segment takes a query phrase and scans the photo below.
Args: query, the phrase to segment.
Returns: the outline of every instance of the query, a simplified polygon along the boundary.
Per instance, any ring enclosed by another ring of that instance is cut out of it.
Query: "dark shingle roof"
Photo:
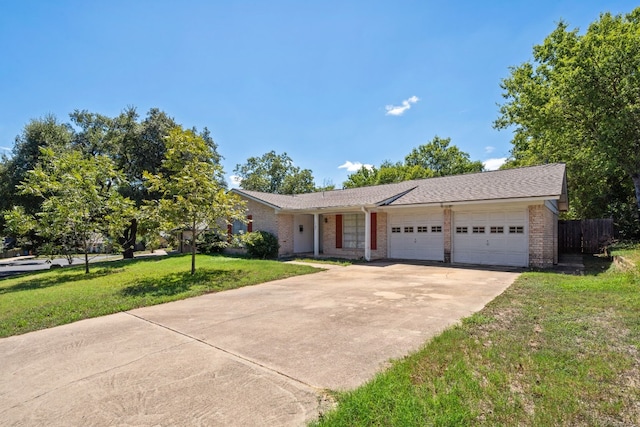
[[[451,203],[492,200],[537,198],[558,199],[562,209],[566,209],[566,196],[565,165],[557,163],[538,166],[425,179],[382,185],[295,195],[283,195],[236,189],[232,191],[281,209],[291,210],[322,209],[341,207],[372,206],[394,206]]]

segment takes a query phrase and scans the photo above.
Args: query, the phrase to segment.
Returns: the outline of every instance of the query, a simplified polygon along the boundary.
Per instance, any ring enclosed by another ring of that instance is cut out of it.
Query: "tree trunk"
[[[134,252],[137,235],[137,219],[133,218],[130,225],[125,229],[122,236],[118,240],[123,249],[122,254],[125,259],[134,259]]]
[[[637,173],[633,174],[632,173],[631,177],[633,181],[635,190],[636,201],[639,217],[640,220],[640,172]]]
[[[85,236],[84,242],[83,249],[84,247],[85,263],[85,274],[88,274],[89,272],[89,261],[88,257],[89,243],[86,237]]]
[[[192,222],[192,229],[191,250],[192,254],[191,269],[191,275],[195,274],[195,267],[196,245],[196,220],[195,215]]]

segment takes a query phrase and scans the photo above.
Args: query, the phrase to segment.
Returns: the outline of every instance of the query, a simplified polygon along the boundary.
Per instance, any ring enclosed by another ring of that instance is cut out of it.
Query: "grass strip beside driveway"
[[[640,270],[616,271],[609,263],[586,259],[587,272],[586,276],[572,276],[549,272],[526,272],[506,291],[479,312],[427,343],[422,350],[394,363],[391,368],[356,390],[337,394],[338,409],[323,415],[318,426],[362,426],[555,425],[640,425]]]
[[[201,295],[319,271],[311,266],[286,264],[275,261],[252,260],[219,256],[198,255],[196,274],[190,275],[190,256],[178,256],[117,261],[93,265],[91,274],[84,274],[83,268],[64,268],[0,280],[0,338],[73,322],[79,320]]]

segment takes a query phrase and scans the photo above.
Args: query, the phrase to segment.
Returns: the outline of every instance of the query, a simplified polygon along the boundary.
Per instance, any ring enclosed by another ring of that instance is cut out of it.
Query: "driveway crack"
[[[0,412],[0,415],[10,410],[25,404],[25,403],[33,401],[74,384],[87,380],[91,378],[103,375],[106,373],[116,370],[129,365],[136,363],[141,360],[155,354],[161,353],[165,351],[186,345],[188,343],[180,343],[148,353],[120,365],[110,367],[110,368],[81,377],[54,388],[35,395],[24,401],[18,403]]]
[[[154,325],[180,335],[203,344],[209,347],[224,353],[248,365],[260,368],[260,369],[287,379],[312,390],[317,393],[324,392],[324,388],[312,385],[292,376],[254,360],[221,347],[215,345],[199,338],[162,324],[126,311],[124,313],[143,321]]]

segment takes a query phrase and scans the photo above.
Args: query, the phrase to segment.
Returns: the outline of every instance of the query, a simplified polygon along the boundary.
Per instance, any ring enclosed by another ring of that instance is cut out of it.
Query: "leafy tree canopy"
[[[316,190],[312,173],[310,169],[301,169],[293,164],[293,160],[285,153],[277,155],[275,151],[271,151],[259,157],[250,157],[245,164],[237,164],[233,172],[241,179],[240,187],[246,190],[249,190],[280,194],[299,194],[312,192]]]
[[[145,201],[158,200],[161,195],[150,191],[144,184],[143,172],[147,171],[153,174],[167,172],[163,168],[163,162],[166,152],[165,140],[170,130],[177,126],[176,122],[165,113],[155,108],[149,110],[145,118],[141,120],[135,108],[129,107],[116,117],[112,117],[83,110],[76,110],[70,114],[70,123],[60,123],[53,115],[30,121],[18,137],[11,157],[1,157],[0,162],[0,211],[10,210],[15,206],[22,206],[26,212],[31,214],[41,211],[42,199],[17,190],[17,186],[26,178],[27,171],[34,169],[40,160],[40,148],[55,147],[72,147],[87,156],[106,156],[113,162],[115,167],[123,176],[116,189],[119,193],[135,202],[138,210],[132,214],[129,225],[125,228],[119,241],[125,249],[124,253],[125,257],[133,257],[133,250],[136,240],[137,220],[149,218],[148,211],[143,212],[141,208]],[[208,129],[198,132],[195,128],[191,130],[204,140],[211,153],[211,157],[216,163],[220,163],[221,157]],[[221,186],[227,186],[221,171],[216,177]],[[142,231],[148,231],[150,222],[146,220]],[[0,229],[3,228],[4,218],[0,216]]]
[[[41,153],[40,149],[44,147],[60,147],[69,145],[73,137],[73,131],[70,125],[61,123],[51,114],[42,118],[31,120],[24,128],[21,134],[16,137],[11,157],[3,156],[1,160],[0,175],[0,211],[8,210],[16,206],[22,206],[27,212],[32,214],[38,211],[40,207],[40,200],[32,195],[21,192],[17,188],[26,178],[27,172],[33,169],[39,161]]]
[[[539,45],[533,47],[533,60],[511,68],[510,76],[502,81],[504,101],[494,126],[500,129],[511,128],[514,133],[512,153],[507,167],[558,161],[567,162],[571,215],[577,217],[590,217],[620,215],[620,211],[629,211],[628,206],[635,204],[636,215],[640,204],[640,7],[626,15],[601,14],[598,20],[592,23],[584,34],[569,29],[565,22],[560,22],[555,30]]]
[[[432,141],[413,149],[411,153],[405,157],[405,166],[413,167],[417,166],[428,170],[432,172],[434,176],[443,176],[460,174],[474,172],[480,172],[484,169],[481,161],[471,161],[468,153],[462,151],[455,145],[450,145],[451,139],[435,136]]]
[[[156,217],[160,218],[166,231],[177,229],[191,231],[192,266],[191,273],[195,273],[196,240],[206,230],[226,229],[226,225],[233,220],[245,220],[245,206],[237,196],[228,192],[220,183],[218,178],[223,172],[219,164],[217,154],[205,138],[196,134],[193,130],[184,130],[180,127],[175,127],[170,131],[166,141],[166,153],[162,163],[163,172],[155,174],[145,172],[144,176],[151,191],[159,193],[161,196],[156,205],[159,213]]]
[[[415,148],[406,156],[404,162],[395,162],[385,161],[378,167],[364,167],[349,176],[343,184],[344,188],[353,188],[365,186],[385,184],[409,180],[483,171],[483,164],[479,161],[471,161],[468,153],[462,151],[455,145],[450,146],[450,138],[441,138],[437,136],[430,142]]]
[[[121,196],[116,189],[123,178],[111,159],[103,155],[87,156],[75,148],[40,148],[40,160],[34,168],[27,172],[25,181],[17,187],[23,192],[42,199],[41,208],[34,217],[20,207],[6,212],[5,218],[16,234],[23,234],[28,231],[25,226],[33,227],[36,233],[51,242],[57,242],[63,253],[72,253],[79,248],[85,255],[85,271],[89,273],[88,254],[96,239],[117,234],[132,215],[133,202]]]

